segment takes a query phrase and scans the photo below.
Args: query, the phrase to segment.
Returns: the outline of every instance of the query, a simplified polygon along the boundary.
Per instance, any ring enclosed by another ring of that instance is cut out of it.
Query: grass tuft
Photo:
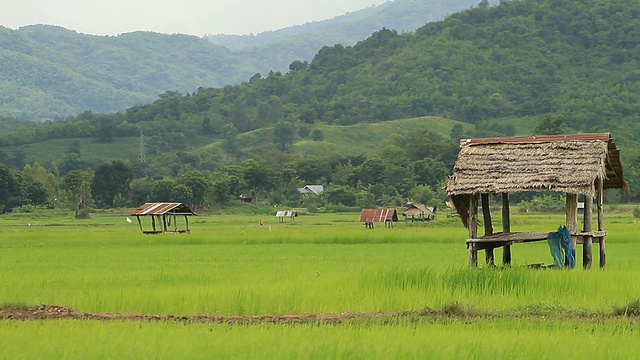
[[[442,312],[447,315],[452,316],[463,316],[467,314],[467,312],[464,306],[464,305],[457,301],[453,301],[445,304],[442,307]]]
[[[640,299],[638,298],[637,298],[632,300],[629,304],[623,306],[615,307],[614,308],[614,315],[625,316],[640,316]]]

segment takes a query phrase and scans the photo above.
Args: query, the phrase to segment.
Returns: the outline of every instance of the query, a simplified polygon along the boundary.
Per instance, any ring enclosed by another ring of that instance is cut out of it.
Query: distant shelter
[[[397,211],[395,208],[379,209],[365,209],[367,208],[361,210],[360,222],[364,223],[366,228],[374,228],[374,223],[381,222],[385,224],[385,227],[393,228],[393,223],[398,221]]]
[[[412,221],[410,222],[419,221],[429,221],[435,219],[435,209],[427,207],[423,204],[419,204],[409,203],[406,210],[402,213],[405,219],[405,222]]]
[[[181,203],[171,202],[153,202],[144,204],[129,213],[130,216],[136,216],[140,229],[143,234],[174,233],[189,233],[189,217],[198,215],[190,209],[187,205]],[[151,230],[144,230],[141,217],[149,217],[151,220]],[[179,228],[179,217],[184,217],[184,228]]]
[[[276,216],[281,224],[282,223],[283,223],[286,218],[288,218],[290,222],[293,222],[298,215],[296,210],[284,210],[282,211],[278,211],[276,212]]]

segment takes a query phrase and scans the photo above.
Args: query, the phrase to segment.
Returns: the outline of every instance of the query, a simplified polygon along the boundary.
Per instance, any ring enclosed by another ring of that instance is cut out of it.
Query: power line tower
[[[142,129],[140,132],[139,147],[139,162],[141,163],[145,163],[146,161],[145,151],[144,146],[144,137]]]

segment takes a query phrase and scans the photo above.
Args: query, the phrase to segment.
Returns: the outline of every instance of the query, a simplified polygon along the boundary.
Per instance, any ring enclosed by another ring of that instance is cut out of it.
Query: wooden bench
[[[546,241],[548,236],[549,232],[510,232],[504,233],[502,232],[465,240],[470,253],[469,261],[471,265],[477,263],[477,250],[488,250],[492,254],[487,258],[487,262],[493,263],[493,249],[500,247],[509,246],[515,243],[523,243],[541,241]],[[571,232],[574,251],[577,244],[583,244],[588,243],[589,247],[593,243],[598,243],[600,247],[600,264],[603,268],[605,260],[605,241],[606,231],[577,231]],[[510,252],[507,257],[502,259],[505,265],[510,264]],[[585,239],[591,239],[589,240],[585,242]]]

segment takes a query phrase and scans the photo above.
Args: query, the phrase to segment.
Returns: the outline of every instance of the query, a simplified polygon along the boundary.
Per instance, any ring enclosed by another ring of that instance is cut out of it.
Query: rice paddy
[[[75,220],[66,215],[12,214],[0,218],[0,304],[16,306],[54,304],[89,313],[124,313],[174,315],[255,316],[281,314],[363,314],[392,313],[410,316],[358,318],[330,324],[313,321],[287,324],[259,323],[252,324],[74,320],[0,320],[0,343],[4,356],[14,358],[346,358],[555,358],[559,356],[594,358],[626,358],[635,354],[636,317],[615,312],[640,297],[640,266],[635,257],[640,248],[635,239],[638,225],[630,212],[607,214],[607,268],[603,270],[533,270],[524,265],[552,261],[546,242],[513,245],[513,267],[471,269],[467,268],[466,231],[456,218],[439,217],[434,221],[421,224],[400,223],[394,228],[365,229],[355,214],[324,214],[300,216],[292,223],[265,218],[264,227],[258,224],[259,216],[199,216],[193,219],[191,235],[142,235],[136,223],[127,223],[123,215],[99,214],[88,220]],[[565,220],[562,214],[513,214],[513,230],[552,231]]]

